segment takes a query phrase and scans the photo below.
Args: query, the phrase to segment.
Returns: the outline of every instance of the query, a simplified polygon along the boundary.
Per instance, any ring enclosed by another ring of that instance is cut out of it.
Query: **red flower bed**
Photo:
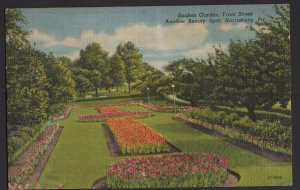
[[[152,177],[159,178],[163,176],[183,176],[201,172],[207,173],[210,170],[217,171],[222,169],[226,169],[228,165],[228,161],[222,157],[218,157],[212,154],[190,153],[174,153],[172,154],[168,154],[161,156],[153,157],[135,158],[131,158],[120,161],[114,163],[109,165],[107,169],[108,176],[115,176],[113,175],[121,176],[126,178],[133,177],[138,177],[142,178],[147,177]]]
[[[125,146],[143,145],[148,144],[163,144],[167,142],[165,138],[160,135],[153,130],[142,123],[138,122],[135,118],[115,118],[113,119],[108,119],[107,122],[108,125],[117,138],[120,143]]]
[[[116,106],[100,106],[96,108],[99,112],[103,113],[108,112],[121,112],[121,110]]]
[[[79,116],[79,118],[81,121],[88,120],[97,120],[95,121],[106,119],[112,117],[118,117],[135,116],[143,116],[148,115],[151,113],[144,111],[118,111],[114,112],[107,112],[95,114],[83,115]]]
[[[124,185],[129,185],[125,187],[142,187],[139,185],[144,185],[147,187],[157,187],[157,183],[168,187],[180,186],[180,184],[189,184],[195,187],[194,185],[213,185],[216,183],[221,183],[227,176],[227,171],[228,161],[223,157],[212,154],[204,154],[194,152],[196,153],[180,153],[166,154],[162,156],[156,156],[137,158],[130,158],[113,163],[108,165],[107,170],[107,180],[109,187],[116,188],[125,188]],[[209,184],[209,181],[214,181],[213,184]],[[175,183],[168,183],[167,180],[174,182]],[[181,182],[179,179],[185,180]],[[123,184],[119,183],[123,181]]]

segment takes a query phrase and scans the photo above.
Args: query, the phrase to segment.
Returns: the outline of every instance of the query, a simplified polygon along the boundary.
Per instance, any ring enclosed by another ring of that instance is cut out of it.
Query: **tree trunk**
[[[98,96],[98,88],[96,86],[95,93],[96,91],[96,96]]]
[[[128,82],[128,87],[129,95],[131,92],[131,84],[132,83]]]
[[[256,120],[255,110],[255,106],[247,106],[248,114],[249,118],[253,121],[255,122]]]

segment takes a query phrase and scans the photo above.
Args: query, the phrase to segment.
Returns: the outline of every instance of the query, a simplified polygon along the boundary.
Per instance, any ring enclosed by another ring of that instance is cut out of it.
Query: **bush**
[[[291,143],[291,128],[281,125],[279,121],[271,122],[267,121],[266,119],[262,120],[258,120],[257,122],[253,122],[248,116],[244,116],[241,118],[235,113],[227,114],[223,111],[215,111],[200,109],[202,110],[197,110],[190,113],[190,116],[195,119],[205,122],[213,124],[222,125],[226,128],[231,128],[236,129],[245,133],[249,133],[251,135],[262,138],[262,140],[266,141],[270,141],[278,145],[282,145],[289,146]]]
[[[13,134],[9,135],[8,138],[7,143],[9,144],[7,145],[8,151],[8,164],[10,164],[21,154],[25,151],[27,147],[33,143],[37,138],[45,129],[47,126],[47,124],[45,122],[44,124],[31,127],[18,127]],[[15,127],[9,126],[9,128],[13,128]]]
[[[290,114],[288,115],[280,113],[272,112],[261,110],[256,110],[255,112],[257,120],[263,120],[265,119],[269,121],[270,122],[274,122],[278,121],[283,125],[287,126],[291,126],[291,116]],[[240,116],[241,117],[246,116],[248,115],[248,111],[244,109],[238,108],[233,108],[222,106],[215,106],[214,105],[213,110],[218,111],[224,111],[227,113],[234,113]]]

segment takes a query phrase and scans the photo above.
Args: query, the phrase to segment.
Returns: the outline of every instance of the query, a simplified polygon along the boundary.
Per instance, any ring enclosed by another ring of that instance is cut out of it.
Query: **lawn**
[[[106,175],[106,165],[110,162],[122,159],[127,157],[111,157],[107,148],[101,122],[86,122],[82,123],[77,121],[79,115],[83,114],[96,113],[96,109],[86,108],[73,111],[68,119],[60,121],[64,128],[61,136],[39,180],[40,185],[55,188],[58,183],[64,183],[65,188],[90,188],[96,180]],[[154,112],[154,117],[138,119],[165,137],[173,144],[184,152],[212,152],[216,154],[225,156],[229,161],[229,168],[240,174],[241,179],[237,186],[282,185],[291,185],[292,173],[291,163],[281,162],[274,162],[236,146],[228,143],[189,127],[172,119],[173,113]],[[124,99],[107,100],[91,102],[82,102],[79,104],[88,105],[119,103],[125,101],[132,101],[131,97]],[[145,110],[146,108],[135,106],[121,107],[124,110]],[[157,99],[157,104],[164,103]]]

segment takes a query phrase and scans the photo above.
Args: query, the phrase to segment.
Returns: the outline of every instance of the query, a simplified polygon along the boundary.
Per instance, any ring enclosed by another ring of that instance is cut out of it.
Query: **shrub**
[[[287,126],[291,126],[291,118],[290,114],[288,115],[280,113],[272,112],[261,110],[256,110],[255,112],[257,120],[263,120],[265,119],[269,121],[269,122],[273,122],[280,121],[281,124]],[[222,106],[214,106],[213,109],[215,111],[224,111],[228,114],[229,113],[234,113],[240,116],[240,117],[247,116],[248,114],[247,110],[239,108],[233,108]]]
[[[223,111],[214,111],[201,109],[201,110],[194,111],[189,114],[191,117],[201,121],[201,122],[205,122],[213,124],[222,125],[226,128],[232,128],[240,131],[260,138],[264,141],[272,142],[276,145],[280,146],[282,145],[286,146],[290,146],[291,142],[291,128],[282,125],[277,121],[273,122],[269,122],[269,121],[265,119],[263,120],[259,120],[254,122],[248,118],[250,117],[245,116],[241,118],[235,113],[227,114]]]

